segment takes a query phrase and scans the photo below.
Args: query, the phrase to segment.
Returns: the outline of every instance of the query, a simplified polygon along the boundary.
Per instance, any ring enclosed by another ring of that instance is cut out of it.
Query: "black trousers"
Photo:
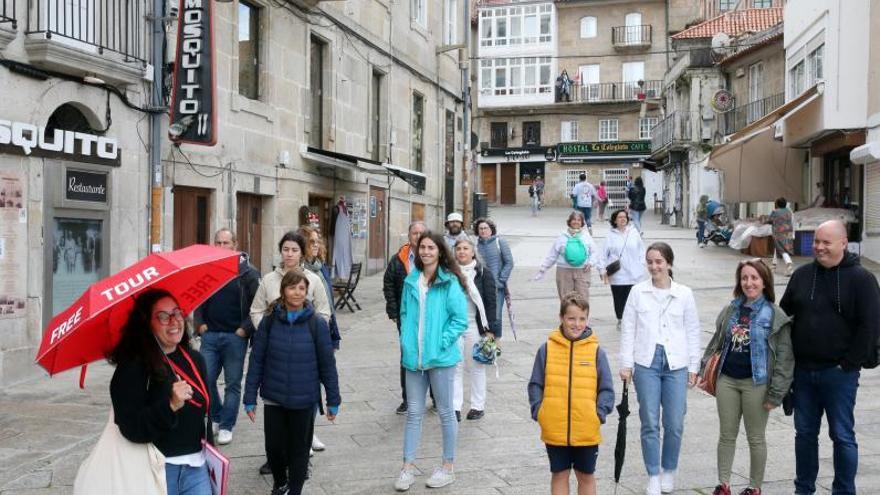
[[[264,412],[265,448],[269,464],[271,468],[275,486],[288,484],[291,495],[300,495],[307,476],[310,450],[314,431],[315,411],[314,407],[303,409],[289,409],[274,405],[265,405]]]
[[[611,289],[613,298],[614,308],[617,319],[621,320],[623,316],[624,310],[628,297],[633,285],[611,285]]]

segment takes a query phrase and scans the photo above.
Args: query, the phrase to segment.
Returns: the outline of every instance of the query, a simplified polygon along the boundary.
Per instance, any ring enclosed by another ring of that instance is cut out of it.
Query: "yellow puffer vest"
[[[545,380],[543,400],[537,417],[542,430],[541,439],[545,444],[559,446],[592,446],[601,444],[600,423],[597,412],[597,397],[598,375],[597,365],[598,339],[594,334],[584,339],[572,342],[563,335],[561,330],[557,329],[548,337],[545,370]]]

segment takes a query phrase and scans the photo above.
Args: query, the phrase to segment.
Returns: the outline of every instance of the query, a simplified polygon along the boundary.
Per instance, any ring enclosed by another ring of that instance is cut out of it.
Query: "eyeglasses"
[[[751,263],[761,263],[766,265],[766,264],[763,259],[764,258],[756,257],[755,258],[745,259],[740,261],[739,264],[740,266],[745,265]]]
[[[160,311],[156,313],[155,318],[163,325],[168,325],[172,317],[178,320],[183,320],[184,316],[180,308],[175,308],[170,312]]]

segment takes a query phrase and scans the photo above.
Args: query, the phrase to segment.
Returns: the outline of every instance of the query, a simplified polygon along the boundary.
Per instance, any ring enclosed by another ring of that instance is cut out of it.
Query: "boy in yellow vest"
[[[546,445],[552,474],[551,495],[569,494],[570,471],[573,467],[577,478],[579,495],[596,495],[596,483],[593,475],[598,454],[598,446],[601,442],[600,425],[605,423],[606,416],[613,410],[615,397],[611,371],[606,354],[599,346],[597,337],[588,326],[589,302],[577,292],[570,292],[562,298],[560,308],[560,326],[549,335],[547,342],[539,348],[528,387],[532,418],[539,422],[542,431],[541,438]]]

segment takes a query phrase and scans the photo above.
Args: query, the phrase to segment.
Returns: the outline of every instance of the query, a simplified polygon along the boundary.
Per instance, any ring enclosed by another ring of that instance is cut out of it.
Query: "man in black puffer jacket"
[[[424,222],[420,221],[414,221],[409,225],[408,232],[409,243],[401,247],[399,251],[392,257],[387,266],[383,279],[383,291],[386,302],[386,313],[389,319],[395,322],[400,336],[400,303],[405,279],[414,265],[418,248],[417,243],[422,234],[428,230]],[[396,410],[397,414],[405,414],[407,410],[405,383],[405,370],[401,364],[400,369],[400,383],[402,394],[402,402]]]
[[[781,308],[793,318],[792,339],[795,361],[795,373],[793,387],[796,468],[795,493],[814,494],[818,468],[818,438],[822,415],[826,415],[833,444],[835,476],[832,487],[833,493],[856,494],[855,479],[858,463],[858,450],[854,430],[854,410],[861,367],[875,365],[877,340],[880,333],[880,287],[875,276],[860,265],[858,256],[846,251],[848,240],[845,226],[839,221],[824,222],[816,231],[813,244],[816,261],[798,268],[792,275],[780,304]]]

